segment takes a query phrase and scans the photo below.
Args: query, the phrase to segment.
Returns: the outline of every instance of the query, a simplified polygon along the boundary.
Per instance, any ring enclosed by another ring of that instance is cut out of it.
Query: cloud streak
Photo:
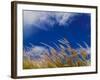
[[[76,13],[71,13],[65,12],[67,13],[63,12],[53,12],[39,11],[26,11],[25,9],[24,14],[24,24],[29,26],[26,27],[31,28],[29,27],[35,28],[36,27],[43,30],[48,30],[49,28],[53,28],[54,26],[54,24],[59,24],[57,25],[62,26],[70,24],[70,21],[74,19],[72,18],[78,14]],[[48,26],[50,27],[46,27],[46,25]]]

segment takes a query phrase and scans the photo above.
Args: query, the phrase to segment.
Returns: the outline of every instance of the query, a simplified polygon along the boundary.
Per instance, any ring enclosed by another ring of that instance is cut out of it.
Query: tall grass
[[[83,48],[80,44],[79,47],[80,48],[76,49],[72,48],[69,42],[65,39],[61,40],[58,40],[59,44],[59,46],[55,45],[60,49],[59,51],[56,49],[52,47],[51,46],[44,43],[40,43],[42,44],[47,47],[48,47],[49,51],[48,50],[44,50],[40,53],[42,54],[39,54],[35,52],[35,53],[34,55],[34,50],[35,50],[34,46],[33,46],[27,50],[24,50],[23,61],[23,69],[32,69],[36,68],[34,69],[39,68],[50,68],[65,67],[74,67],[78,66],[76,67],[83,66],[89,66],[91,65],[90,50],[90,49],[86,43],[84,43],[86,46],[86,48]],[[35,54],[35,58],[34,56]]]

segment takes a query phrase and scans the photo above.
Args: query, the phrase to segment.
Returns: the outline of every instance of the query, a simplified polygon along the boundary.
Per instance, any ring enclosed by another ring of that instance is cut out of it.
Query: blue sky
[[[69,41],[70,45],[74,48],[78,48],[80,46],[76,45],[79,44],[83,46],[84,47],[85,47],[84,43],[85,41],[90,48],[91,44],[90,46],[91,40],[90,42],[91,38],[91,24],[90,26],[91,15],[88,13],[79,13],[63,12],[59,12],[43,11],[32,11],[24,10],[23,13],[23,46],[26,47],[30,46],[30,43],[34,45],[38,45],[40,46],[42,45],[41,42],[49,45],[53,47],[57,47],[53,44],[59,44],[58,40],[60,40],[64,38],[65,38]]]

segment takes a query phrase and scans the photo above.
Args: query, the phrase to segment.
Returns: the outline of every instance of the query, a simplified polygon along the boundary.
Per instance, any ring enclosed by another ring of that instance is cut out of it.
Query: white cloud
[[[36,22],[38,18],[36,17],[39,17],[39,14],[37,14],[32,11],[24,11],[24,23],[27,24],[31,25],[32,24]]]
[[[76,15],[72,13],[56,13],[56,19],[60,26],[61,25],[69,24],[69,22],[68,21],[74,16]]]
[[[40,27],[41,21],[42,18],[42,22],[43,21],[45,21],[43,19],[45,19],[45,17],[42,17],[45,15],[41,12],[38,12],[40,13],[33,11],[24,11],[24,24],[29,26],[26,27],[31,27],[31,25],[34,25],[35,26],[43,29],[43,27]]]
[[[36,27],[40,29],[47,30],[50,28],[54,27],[53,26],[56,22],[61,26],[62,25],[66,25],[64,24],[68,25],[69,24],[69,20],[72,19],[73,19],[73,18],[76,14],[75,13],[71,13],[59,12],[60,13],[56,12],[46,12],[40,11],[42,12],[38,11],[24,11],[24,24],[30,25],[28,27],[31,25],[35,25],[33,26]],[[45,25],[49,25],[51,27],[46,27]],[[51,19],[53,18],[56,20]]]

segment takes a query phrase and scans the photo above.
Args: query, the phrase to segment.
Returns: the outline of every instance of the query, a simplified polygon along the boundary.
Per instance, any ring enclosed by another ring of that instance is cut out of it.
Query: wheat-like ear
[[[83,42],[85,45],[88,50],[89,48],[89,47],[87,43],[85,42]]]
[[[53,47],[45,43],[41,42],[39,43],[49,48],[53,48]]]
[[[52,42],[58,50],[59,49],[61,48],[56,44],[57,43]]]
[[[57,41],[63,44],[65,44],[64,40],[59,40]]]
[[[31,43],[28,44],[32,47],[30,48],[34,48],[36,46]]]
[[[70,42],[65,38],[64,37],[64,42],[68,44]]]
[[[58,40],[59,43],[64,45],[69,48],[71,48],[71,45],[70,45],[68,40],[65,38],[61,40]]]
[[[84,49],[82,45],[78,43],[76,44],[78,45],[80,49]]]
[[[61,44],[59,44],[60,48],[64,50],[65,50],[65,47]]]

